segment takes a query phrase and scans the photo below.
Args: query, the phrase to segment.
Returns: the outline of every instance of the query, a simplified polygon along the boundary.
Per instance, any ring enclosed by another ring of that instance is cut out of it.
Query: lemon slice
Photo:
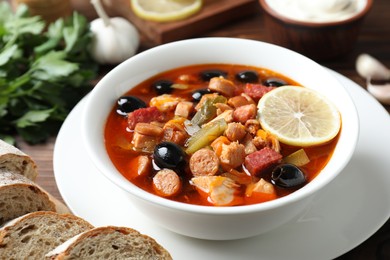
[[[324,143],[334,138],[339,132],[341,125],[341,117],[336,107],[325,97],[316,91],[307,88],[296,86],[283,86],[270,91],[261,98],[258,104],[259,121],[263,129],[269,132],[279,139],[280,142],[290,145],[301,146],[310,146]]]
[[[202,0],[130,0],[132,8],[135,14],[139,17],[144,19],[149,20],[160,22],[165,22],[181,20],[190,16],[196,13],[201,9],[202,5]]]

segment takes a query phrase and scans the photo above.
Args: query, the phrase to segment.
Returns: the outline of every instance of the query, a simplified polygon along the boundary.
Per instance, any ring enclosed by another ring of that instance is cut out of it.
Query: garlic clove
[[[367,85],[367,89],[369,93],[371,93],[377,100],[383,104],[390,105],[390,83],[389,83],[382,85],[375,85],[371,84],[371,81],[368,81]]]
[[[359,75],[363,77],[363,78],[377,80],[386,80],[390,79],[390,70],[384,65],[376,59],[368,54],[363,54],[359,55],[356,61],[356,69]]]
[[[91,30],[94,36],[91,46],[91,55],[99,64],[117,64],[122,62],[134,55],[135,55],[140,43],[140,37],[136,28],[127,20],[121,17],[115,17],[111,18],[107,16],[99,0],[91,0],[91,2],[95,8],[100,18],[96,19],[91,22]]]

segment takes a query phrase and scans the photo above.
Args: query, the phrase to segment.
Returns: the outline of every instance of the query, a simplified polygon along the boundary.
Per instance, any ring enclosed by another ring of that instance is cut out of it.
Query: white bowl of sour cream
[[[343,56],[351,52],[357,40],[362,22],[371,8],[373,0],[266,0],[259,0],[261,6],[265,14],[265,26],[273,43],[283,46],[303,54],[317,60],[329,60]]]

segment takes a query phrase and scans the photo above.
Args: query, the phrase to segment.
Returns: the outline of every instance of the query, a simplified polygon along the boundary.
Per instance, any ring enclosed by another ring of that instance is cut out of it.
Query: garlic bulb
[[[390,70],[375,58],[367,54],[363,54],[359,55],[356,61],[356,69],[360,76],[367,79],[380,80],[386,80],[390,79]]]
[[[385,81],[390,80],[390,70],[384,65],[379,61],[373,57],[367,54],[362,54],[357,57],[356,63],[356,69],[360,76],[366,78],[367,82],[367,91],[373,96],[380,102],[384,104],[390,105],[390,83],[387,83],[378,85],[372,83],[372,79],[373,80]]]
[[[368,92],[372,94],[377,100],[383,104],[390,105],[390,83],[385,84],[381,85],[373,85],[370,80],[369,82],[368,80],[367,87]]]
[[[130,22],[123,18],[119,17],[109,18],[103,8],[99,0],[90,0],[96,10],[100,18],[96,19],[91,22],[91,31],[93,32],[94,36],[91,49],[91,54],[96,61],[101,64],[116,64],[121,63],[135,54],[139,46],[140,38],[138,31]]]

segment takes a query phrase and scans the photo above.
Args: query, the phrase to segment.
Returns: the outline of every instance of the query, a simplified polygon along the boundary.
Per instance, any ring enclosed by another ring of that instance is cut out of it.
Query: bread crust
[[[49,251],[53,249],[68,239],[86,230],[93,228],[91,224],[85,220],[76,216],[69,214],[60,214],[50,211],[38,211],[23,215],[6,223],[0,230],[0,259],[44,259],[44,255]]]
[[[0,169],[5,169],[22,175],[33,181],[35,181],[38,174],[37,166],[31,157],[20,150],[14,146],[11,145],[0,139]]]
[[[69,209],[63,204],[54,198],[34,182],[22,175],[10,171],[6,169],[0,169],[0,226],[7,221],[25,214],[36,211],[53,211],[61,213],[70,213]]]
[[[104,256],[104,259],[152,259],[171,260],[172,258],[169,252],[154,239],[135,230],[127,227],[107,226],[102,226],[86,231],[70,239],[46,255],[46,260],[59,260],[82,259],[99,259]]]

